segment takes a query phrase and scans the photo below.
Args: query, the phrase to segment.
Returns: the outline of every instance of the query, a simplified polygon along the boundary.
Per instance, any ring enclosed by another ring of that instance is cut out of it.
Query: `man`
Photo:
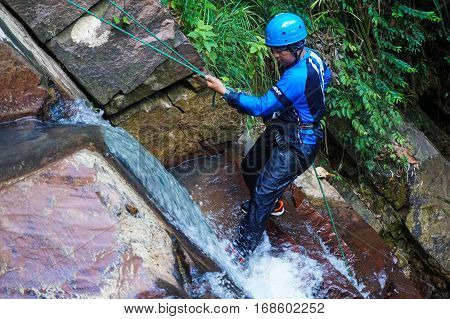
[[[208,87],[222,95],[225,100],[240,113],[263,117],[267,125],[266,129],[243,160],[241,165],[243,176],[251,194],[251,199],[241,206],[246,214],[239,226],[237,238],[227,250],[229,254],[236,254],[241,262],[257,247],[261,240],[267,219],[271,214],[279,215],[284,211],[283,202],[279,200],[287,186],[308,168],[313,162],[319,150],[324,134],[319,122],[325,114],[325,92],[332,75],[330,70],[317,53],[305,46],[307,31],[302,18],[290,13],[283,13],[274,17],[269,23],[266,29],[266,45],[270,47],[279,64],[285,67],[285,71],[277,84],[261,97],[255,97],[226,88],[220,80],[211,76],[206,77]]]

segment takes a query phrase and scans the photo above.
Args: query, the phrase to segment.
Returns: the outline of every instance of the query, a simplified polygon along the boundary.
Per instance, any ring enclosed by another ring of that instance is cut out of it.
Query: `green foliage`
[[[427,42],[437,36],[447,37],[444,23],[438,29],[447,6],[441,6],[439,0],[420,6],[418,1],[394,0],[379,1],[361,0],[328,1],[322,0],[306,1],[276,0],[272,1],[258,0],[201,0],[165,0],[166,4],[175,12],[184,31],[205,58],[209,70],[226,79],[228,85],[256,94],[265,92],[279,76],[275,62],[264,44],[264,28],[268,20],[277,13],[291,11],[303,17],[309,30],[311,46],[315,46],[327,59],[335,75],[335,81],[329,88],[327,94],[329,114],[346,122],[350,128],[343,136],[355,149],[366,164],[368,169],[383,168],[386,163],[395,164],[400,168],[405,165],[405,160],[397,157],[392,144],[404,145],[404,141],[396,129],[403,122],[399,111],[413,101],[415,87],[411,83],[420,82],[419,73],[430,75],[431,71],[423,59],[423,49]]]
[[[118,25],[121,24],[121,19],[118,17],[114,15],[112,18],[113,18],[114,23]]]
[[[196,48],[199,52],[203,52],[209,59],[213,64],[217,59],[217,52],[212,49],[217,49],[218,47],[216,40],[217,34],[211,31],[213,28],[212,26],[204,24],[203,20],[198,20],[197,24],[194,30],[187,35],[193,42]]]
[[[217,1],[205,0],[201,1],[187,0],[162,1],[170,7],[178,18],[183,30],[205,59],[209,70],[218,76],[226,76],[229,80],[228,85],[256,94],[264,92],[271,86],[273,79],[274,62],[268,49],[264,44],[264,25],[265,17],[261,16],[260,7],[265,7],[262,1]]]
[[[404,141],[396,129],[403,121],[398,108],[410,102],[405,98],[412,95],[410,83],[412,77],[418,76],[418,68],[412,64],[417,61],[414,55],[419,56],[429,33],[423,26],[431,22],[439,22],[440,18],[433,11],[422,11],[409,6],[410,1],[388,1],[380,2],[364,0],[347,0],[339,2],[322,2],[316,6],[317,11],[333,12],[333,19],[321,21],[321,28],[325,23],[332,34],[338,34],[339,59],[332,62],[337,79],[336,84],[328,91],[330,115],[339,117],[350,123],[352,130],[344,136],[352,143],[369,170],[383,167],[381,163],[389,162],[402,169],[405,165],[405,159],[397,156],[392,146],[392,142],[403,146]],[[341,23],[336,26],[332,25],[333,20],[337,20]],[[341,32],[349,29],[353,32]]]

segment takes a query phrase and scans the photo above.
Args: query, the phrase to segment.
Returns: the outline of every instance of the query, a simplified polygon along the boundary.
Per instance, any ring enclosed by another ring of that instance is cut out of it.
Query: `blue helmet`
[[[298,16],[294,14],[290,13],[282,13],[275,16],[268,24],[266,28],[266,37],[265,41],[267,46],[274,47],[278,47],[287,46],[298,42],[306,39],[307,35],[307,31],[303,20]]]

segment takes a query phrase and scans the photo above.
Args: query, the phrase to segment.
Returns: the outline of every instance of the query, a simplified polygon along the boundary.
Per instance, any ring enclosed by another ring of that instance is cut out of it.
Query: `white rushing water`
[[[238,271],[237,277],[239,281],[253,298],[264,299],[309,299],[315,297],[323,280],[323,267],[316,261],[305,255],[294,252],[289,249],[276,256],[271,252],[271,247],[268,236],[264,234],[263,240],[249,259],[247,268],[242,271]],[[205,275],[215,295],[225,298],[231,298],[231,293],[223,283],[222,273],[209,273]]]
[[[68,101],[61,100],[51,108],[50,113],[51,118],[59,123],[64,124],[79,124],[92,125],[105,126],[112,127],[109,122],[103,119],[104,110],[99,110],[96,112],[90,108],[89,104],[86,100],[82,100]]]

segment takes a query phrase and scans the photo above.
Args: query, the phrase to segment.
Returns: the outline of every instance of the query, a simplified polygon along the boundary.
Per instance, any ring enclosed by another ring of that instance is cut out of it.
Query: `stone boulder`
[[[241,116],[217,96],[216,108],[212,108],[212,93],[208,90],[203,90],[197,93],[193,88],[184,83],[179,83],[139,103],[135,107],[127,109],[119,115],[112,118],[112,123],[125,129],[129,132],[143,145],[166,166],[171,167],[190,157],[215,153],[221,150],[221,145],[231,140],[242,131]]]
[[[294,185],[301,190],[311,204],[316,207],[324,207],[325,205],[322,193],[317,179],[314,170],[312,166],[307,170],[294,181]],[[338,206],[346,205],[345,201],[342,197],[325,179],[321,178],[321,183],[325,194],[329,203],[333,205]],[[320,167],[318,167],[317,170],[319,174]]]
[[[164,226],[152,210],[104,158],[97,153],[87,150],[82,150],[28,175],[0,186],[0,297],[6,298],[134,298],[142,296],[157,298],[186,296],[176,276],[177,271],[171,239]]]
[[[0,215],[0,297],[5,298],[118,298],[211,297],[208,285],[200,277],[207,271],[212,272],[225,271],[223,278],[236,297],[246,296],[230,276],[230,262],[223,254],[219,241],[187,192],[164,167],[124,130],[111,128],[105,121],[91,124],[46,123],[36,119],[26,118],[0,124]]]
[[[398,129],[407,142],[407,148],[402,148],[402,153],[408,157],[409,169],[400,176],[396,176],[392,171],[375,171],[366,175],[377,194],[371,194],[366,201],[377,209],[372,209],[372,213],[380,218],[387,228],[382,230],[398,232],[407,231],[415,240],[414,244],[418,243],[428,255],[424,257],[432,272],[448,279],[450,278],[450,261],[449,257],[450,245],[450,207],[448,201],[449,196],[448,183],[450,176],[449,163],[423,133],[410,123],[405,121]],[[339,144],[341,140],[339,133],[348,130],[348,124],[341,119],[333,118],[331,123],[328,127],[330,132]],[[355,150],[342,144],[349,156],[357,163]],[[363,163],[358,164],[363,168]]]
[[[12,47],[4,42],[0,42],[0,81],[2,84],[0,87],[0,121],[10,120],[25,116],[37,114],[43,105],[48,95],[47,90],[40,85],[44,77],[31,65]]]
[[[128,98],[131,101],[119,102],[120,107],[133,103],[155,91],[154,87],[159,90],[162,85],[169,85],[189,75],[189,71],[179,72],[178,66],[171,65],[164,75],[153,79],[160,85],[153,84],[151,76],[155,69],[166,61],[165,57],[92,16],[84,15],[63,31],[49,41],[48,46],[58,59],[96,101],[105,106],[115,95],[120,94],[126,96],[143,84],[145,88]],[[188,57],[192,63],[198,66],[202,65],[201,59],[181,32],[170,14],[161,4],[159,0],[129,0],[126,7],[133,16],[169,45]],[[167,51],[157,40],[132,22],[130,26],[125,27],[127,31],[161,49]],[[94,6],[91,10],[99,16],[111,21],[115,10],[106,0]]]
[[[163,89],[174,83],[174,79],[181,79],[190,75],[192,72],[181,65],[170,60],[166,60],[154,70],[152,74],[140,85],[134,90],[128,94],[120,93],[114,96],[110,103],[104,106],[106,116],[110,116],[118,113],[126,108]],[[191,61],[196,59],[198,56],[194,48],[187,42],[182,42],[185,41],[184,35],[183,37],[177,36],[175,44],[179,52],[183,52],[183,56]]]
[[[39,1],[17,0],[5,0],[8,6],[30,27],[40,40],[44,43],[59,33],[74,21],[79,18],[82,14],[81,10],[76,9],[63,0],[45,0]],[[101,0],[77,0],[76,2],[85,7],[90,8]]]
[[[406,224],[413,237],[417,240],[427,253],[432,256],[446,273],[447,278],[450,278],[450,212],[449,193],[450,167],[449,163],[428,140],[423,133],[419,131],[411,125],[406,124],[401,129],[402,133],[407,139],[412,147],[412,155],[416,158],[419,163],[417,168],[412,168],[410,172],[409,187],[410,188],[409,197],[410,208],[406,218]]]

